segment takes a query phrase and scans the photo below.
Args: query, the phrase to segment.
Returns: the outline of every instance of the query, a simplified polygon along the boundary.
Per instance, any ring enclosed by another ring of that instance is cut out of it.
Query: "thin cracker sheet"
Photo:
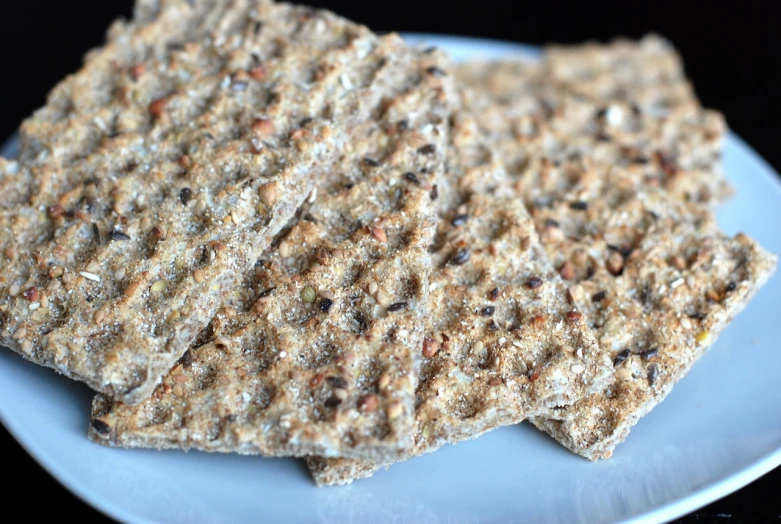
[[[301,456],[312,454],[385,460],[398,456],[410,446],[419,350],[423,342],[431,263],[428,248],[434,237],[452,91],[442,55],[420,54],[418,68],[408,72],[408,89],[384,101],[374,114],[354,130],[341,160],[330,175],[319,180],[296,222],[260,260],[247,278],[249,292],[239,289],[227,298],[203,344],[188,351],[185,362],[173,369],[150,398],[137,405],[126,405],[101,395],[95,399],[89,437],[96,442],[115,446],[195,449],[273,456]],[[404,43],[395,36],[396,56],[388,55],[389,63],[405,52]]]
[[[626,439],[632,426],[659,403],[715,340],[722,329],[736,316],[775,270],[776,259],[743,234],[731,238],[719,232],[710,212],[679,202],[654,187],[638,192],[631,178],[616,172],[584,181],[568,196],[535,211],[535,220],[548,253],[568,282],[571,299],[597,334],[602,351],[614,361],[615,381],[603,391],[531,421],[571,450],[592,460],[609,457],[615,447]]]
[[[520,422],[531,414],[548,411],[560,403],[570,404],[606,382],[611,365],[608,358],[600,354],[591,333],[567,299],[566,290],[538,240],[533,224],[522,202],[515,197],[502,166],[476,124],[465,111],[457,115],[449,155],[449,175],[456,190],[442,219],[433,252],[434,260],[420,383],[417,390],[415,445],[405,458],[434,451],[445,444],[474,438],[494,428]],[[307,459],[311,472],[319,485],[345,484],[370,475],[391,463],[319,458]]]
[[[466,63],[458,66],[457,74],[459,82],[472,88],[468,103],[485,128],[498,135],[497,146],[511,173],[524,172],[518,188],[528,200],[536,196],[544,197],[569,187],[570,171],[581,169],[585,162],[621,167],[636,180],[637,186],[659,186],[682,201],[693,201],[712,207],[727,199],[732,191],[722,172],[720,162],[726,129],[722,114],[702,108],[685,76],[680,58],[669,43],[650,35],[638,42],[619,40],[610,44],[546,48],[538,64],[516,60]]]
[[[298,208],[317,180],[330,174],[351,139],[348,133],[408,86],[420,67],[418,54],[408,51],[396,36],[379,38],[364,28],[324,11],[258,0],[194,2],[171,0],[138,3],[134,20],[113,24],[105,46],[88,54],[83,68],[60,83],[50,94],[47,104],[22,125],[20,160],[0,162],[3,201],[0,207],[0,256],[0,342],[33,361],[53,368],[123,402],[135,403],[147,397],[216,313],[224,294],[236,285]]]

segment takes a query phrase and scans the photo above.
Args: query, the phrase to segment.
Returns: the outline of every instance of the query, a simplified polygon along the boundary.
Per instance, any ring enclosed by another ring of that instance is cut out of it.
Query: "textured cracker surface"
[[[536,197],[546,197],[568,187],[572,172],[598,165],[622,167],[641,186],[660,186],[681,200],[698,202],[712,206],[726,199],[732,192],[720,168],[720,156],[727,125],[718,112],[702,109],[684,73],[680,58],[668,42],[651,35],[638,42],[619,40],[610,44],[547,48],[540,62],[534,64],[518,60],[466,63],[458,67],[457,74],[461,84],[472,87],[469,104],[484,126],[496,135],[497,147],[510,171],[521,176],[518,189],[524,193],[528,201]]]
[[[436,450],[442,445],[476,437],[490,429],[519,422],[530,415],[549,411],[557,405],[573,403],[606,382],[611,364],[608,356],[600,354],[591,333],[566,299],[566,290],[538,240],[533,223],[522,202],[512,192],[511,181],[469,114],[463,111],[456,119],[449,157],[449,174],[457,190],[451,197],[451,209],[443,214],[434,248],[434,271],[431,280],[425,352],[417,394],[415,445],[406,458]],[[308,462],[317,484],[342,484],[370,475],[388,463],[335,459],[311,458]]]
[[[83,69],[65,79],[50,94],[47,105],[22,124],[20,161],[1,162],[0,247],[0,342],[33,360],[133,404],[147,397],[216,313],[224,294],[235,286],[310,192],[314,180],[330,174],[353,129],[409,82],[411,56],[401,51],[396,37],[378,38],[365,29],[324,11],[251,0],[187,2],[173,0],[138,3],[134,21],[114,23],[105,46],[88,54]]]
[[[407,78],[393,98],[386,99],[369,120],[354,129],[342,157],[329,176],[320,179],[294,225],[263,255],[247,279],[250,292],[239,290],[225,302],[202,346],[191,348],[186,362],[167,375],[152,397],[137,405],[124,405],[99,395],[94,404],[90,438],[100,443],[129,447],[184,448],[281,456],[323,455],[360,457],[381,460],[396,457],[411,444],[419,349],[422,344],[432,260],[427,250],[433,240],[447,137],[447,124],[453,92],[443,56],[409,50],[397,36],[388,39],[388,67],[406,67]]]
[[[531,418],[533,422],[573,451],[592,460],[609,457],[616,445],[622,443],[637,420],[662,401],[673,387],[776,269],[776,259],[743,234],[730,238],[719,232],[707,211],[673,201],[666,193],[653,189],[638,193],[631,181],[616,174],[599,179],[542,209],[536,208],[535,219],[552,262],[567,276],[571,298],[596,332],[602,351],[615,361],[615,381],[608,388],[567,407],[553,409],[549,416]],[[572,202],[586,202],[587,210],[573,209]]]

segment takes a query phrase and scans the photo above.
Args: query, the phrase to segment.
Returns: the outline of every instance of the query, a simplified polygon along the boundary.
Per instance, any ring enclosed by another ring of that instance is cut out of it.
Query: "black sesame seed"
[[[543,284],[543,280],[540,278],[536,276],[532,276],[527,280],[526,285],[529,289],[535,289],[539,287]]]
[[[600,302],[606,298],[606,293],[605,291],[601,291],[599,292],[594,294],[591,298],[592,302]]]
[[[641,356],[643,360],[647,361],[654,357],[658,354],[658,348],[656,347],[652,347],[642,352]]]
[[[437,47],[435,46],[431,46],[424,49],[423,53],[425,54],[429,54],[432,53],[437,50]]]
[[[631,159],[631,161],[636,164],[646,165],[649,161],[647,157],[643,156],[637,156]]]
[[[269,296],[274,291],[278,288],[275,287],[271,287],[261,292],[259,296],[260,298]]]
[[[433,201],[437,200],[438,196],[438,189],[437,185],[433,185],[433,186],[430,193],[430,197],[431,201]]]
[[[111,433],[111,428],[108,424],[103,421],[99,419],[91,419],[90,424],[95,431],[100,434],[105,435]]]
[[[348,384],[345,378],[341,376],[330,376],[325,379],[332,387],[336,388],[347,389]]]
[[[574,201],[569,204],[569,207],[574,210],[587,210],[588,208],[588,203],[584,201]]]
[[[465,225],[467,223],[469,216],[468,214],[459,214],[454,217],[451,222],[453,226],[457,226],[456,227]]]
[[[434,66],[427,68],[427,72],[432,75],[438,77],[443,77],[447,76],[447,72],[440,68],[435,66]]]
[[[404,119],[397,123],[397,126],[398,130],[403,131],[409,129],[409,124],[408,120]]]
[[[110,236],[112,240],[117,241],[129,240],[130,238],[128,235],[121,231],[116,229],[115,229],[111,231]]]
[[[607,114],[607,108],[600,108],[596,113],[597,118],[604,118]]]
[[[254,25],[254,34],[257,35],[259,34],[263,26],[263,22],[259,21],[256,21]]]
[[[304,127],[308,124],[312,122],[314,119],[311,117],[306,117],[299,122],[299,127]]]
[[[325,407],[333,408],[341,404],[342,400],[336,397],[337,396],[333,396],[329,398],[324,402]]]
[[[614,363],[614,367],[624,362],[630,355],[630,349],[626,349],[621,352],[615,356],[613,363]]]
[[[492,316],[495,312],[495,307],[493,306],[485,306],[485,307],[481,309],[480,314],[483,316],[487,316],[485,317]]]
[[[495,332],[499,330],[500,329],[497,323],[492,319],[488,322],[488,330],[492,332]]]
[[[378,161],[367,157],[363,159],[363,162],[367,165],[373,167],[377,167],[381,164]]]
[[[691,319],[702,321],[706,318],[706,314],[698,312],[688,315]]]
[[[450,262],[455,265],[462,265],[469,261],[471,257],[471,251],[465,248],[461,248],[456,251],[451,258]]]
[[[319,306],[321,311],[325,313],[328,313],[333,303],[332,299],[326,298],[322,298],[320,301]]]
[[[495,300],[497,299],[499,294],[499,290],[498,287],[494,287],[489,293],[489,299],[491,300]]]
[[[180,201],[181,199],[182,204],[187,205],[192,198],[193,194],[191,189],[186,187],[181,190],[179,195]]]
[[[412,172],[407,172],[404,174],[404,178],[408,181],[416,185],[420,185],[420,182],[416,175]]]
[[[423,146],[418,149],[418,153],[428,155],[435,153],[436,149],[435,145],[431,144],[428,144]]]
[[[390,304],[387,309],[391,312],[396,312],[401,310],[407,307],[408,303],[403,301],[402,302],[398,302]]]
[[[631,109],[633,113],[635,116],[639,116],[641,113],[642,112],[640,107],[636,104],[633,103],[631,106]]]
[[[731,292],[735,290],[737,286],[736,282],[732,281],[730,281],[725,288],[726,292]]]
[[[553,219],[549,218],[545,220],[545,227],[548,228],[559,228],[560,226],[559,222]]]
[[[649,384],[650,385],[652,386],[655,382],[658,376],[658,367],[654,364],[653,364],[649,367],[648,371],[648,375],[647,376]]]

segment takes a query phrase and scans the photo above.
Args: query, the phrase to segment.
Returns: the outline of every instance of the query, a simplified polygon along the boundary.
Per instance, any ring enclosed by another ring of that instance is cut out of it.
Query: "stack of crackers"
[[[730,238],[719,231],[712,211],[732,193],[719,165],[727,126],[719,113],[701,108],[673,47],[660,38],[545,49],[541,59],[453,64],[440,50],[411,47],[395,34],[381,36],[329,12],[264,0],[138,0],[132,20],[113,23],[104,46],[89,53],[81,70],[63,80],[20,129],[21,151],[18,160],[0,159],[0,344],[96,389],[88,438],[108,446],[193,449],[306,458],[317,484],[345,484],[397,462],[527,419],[574,452],[592,460],[609,457],[636,422],[664,398],[774,271],[777,260],[744,234]]]

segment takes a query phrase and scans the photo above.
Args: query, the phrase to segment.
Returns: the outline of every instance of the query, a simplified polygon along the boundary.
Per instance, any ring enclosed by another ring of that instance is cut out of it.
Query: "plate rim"
[[[690,513],[738,490],[781,465],[781,447],[761,456],[738,471],[689,491],[672,500],[663,502],[641,514],[618,521],[627,524],[668,521]],[[123,522],[151,522],[117,505],[110,499],[91,489],[65,468],[59,466],[56,459],[52,457],[47,449],[24,437],[24,429],[6,415],[0,403],[0,422],[27,453],[34,460],[64,488],[86,504],[105,515]],[[434,33],[401,32],[402,37],[414,43],[430,42],[439,47],[457,46],[466,47],[486,47],[500,51],[487,54],[497,59],[503,54],[511,54],[533,60],[540,55],[541,47],[507,40]],[[770,184],[781,198],[781,176],[766,159],[734,132],[729,129],[726,139],[744,156],[757,164],[762,175]],[[0,156],[18,144],[18,132],[0,144]]]

